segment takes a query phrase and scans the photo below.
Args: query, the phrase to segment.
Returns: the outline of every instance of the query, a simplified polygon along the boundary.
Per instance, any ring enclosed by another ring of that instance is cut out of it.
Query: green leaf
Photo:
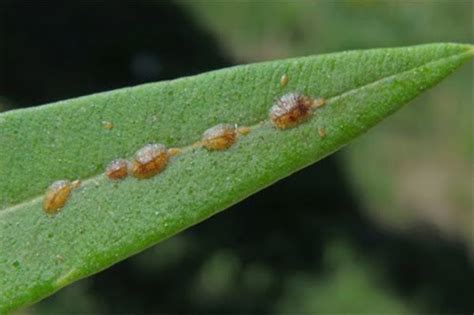
[[[149,84],[69,100],[34,108],[0,113],[0,311],[7,311],[43,298],[70,283],[97,272],[174,234],[201,221],[278,180],[326,156],[359,135],[426,89],[433,85],[474,55],[472,45],[450,44],[430,44],[412,47],[345,52],[240,66],[176,80]],[[140,181],[132,177],[113,183],[103,175],[104,167],[113,159],[120,157],[131,158],[135,151],[148,142],[162,143],[169,147],[186,147],[199,140],[204,130],[219,123],[234,123],[240,126],[251,126],[250,134],[243,136],[228,150],[210,152],[202,148],[188,148],[181,154],[172,158],[164,171],[153,178]],[[275,98],[294,91],[315,97],[320,96],[327,99],[327,105],[317,109],[309,120],[292,129],[278,130],[268,121],[268,111]],[[64,208],[56,215],[46,215],[42,209],[42,198],[47,187],[57,179],[82,179],[81,187],[73,191]],[[281,88],[279,80],[284,73],[290,78],[287,86]],[[325,128],[326,138],[318,135],[318,128]]]

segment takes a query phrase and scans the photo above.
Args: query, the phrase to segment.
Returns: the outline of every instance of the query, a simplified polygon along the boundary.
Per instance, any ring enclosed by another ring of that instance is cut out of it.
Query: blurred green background
[[[208,220],[99,274],[71,285],[49,298],[15,314],[101,313],[341,313],[470,313],[474,308],[474,218],[473,66],[472,62],[378,126],[334,155],[285,179]],[[218,1],[138,1],[131,3],[81,1],[28,3],[0,0],[0,107],[7,109],[29,106],[114,88],[188,75],[236,64],[353,49],[412,45],[431,42],[474,42],[474,1],[241,1],[233,3]]]

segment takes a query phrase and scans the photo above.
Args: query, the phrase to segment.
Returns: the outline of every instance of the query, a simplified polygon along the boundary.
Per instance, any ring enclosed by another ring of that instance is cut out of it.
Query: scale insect
[[[103,128],[107,129],[108,130],[114,129],[113,128],[114,126],[112,122],[106,121],[102,121],[102,124]]]
[[[133,176],[139,179],[143,179],[151,177],[162,171],[166,167],[169,157],[168,151],[163,144],[148,144],[136,152],[131,168],[131,172]]]
[[[127,160],[123,159],[118,159],[111,161],[106,168],[105,175],[111,180],[117,180],[125,178],[128,174],[129,172],[130,164]]]
[[[297,125],[308,118],[312,113],[312,99],[306,96],[296,93],[290,93],[284,95],[276,100],[274,104],[270,109],[269,115],[272,122],[277,128],[281,129],[285,129],[293,127]]]
[[[281,89],[282,88],[283,88],[288,84],[289,78],[287,74],[286,73],[284,74],[280,77],[280,81],[279,81]]]
[[[209,150],[224,150],[229,148],[233,145],[236,140],[237,136],[237,131],[234,125],[230,124],[219,124],[215,126],[206,130],[203,134],[201,142],[204,147]]]
[[[59,180],[52,183],[48,188],[44,196],[43,203],[43,211],[48,214],[54,214],[58,213],[60,209],[64,206],[68,199],[72,190],[80,186],[80,181],[78,180],[71,182],[68,180]]]
[[[168,149],[168,154],[170,157],[175,156],[181,154],[182,150],[179,148],[172,148]]]
[[[273,125],[280,129],[285,129],[294,127],[310,117],[314,108],[322,107],[325,103],[325,100],[320,98],[316,99],[297,93],[292,92],[284,95],[276,100],[272,107],[270,108],[269,115],[271,121]]]
[[[244,127],[239,127],[237,130],[237,131],[239,134],[240,135],[246,136],[247,135],[251,132],[251,128],[249,127],[248,127],[242,126]]]
[[[325,138],[326,136],[326,132],[324,128],[320,127],[319,129],[318,127],[318,133],[321,138]]]

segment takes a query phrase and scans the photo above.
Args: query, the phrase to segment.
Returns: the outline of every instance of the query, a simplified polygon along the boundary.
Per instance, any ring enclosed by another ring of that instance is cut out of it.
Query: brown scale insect
[[[285,129],[293,127],[297,125],[309,117],[312,113],[312,106],[313,100],[307,96],[301,95],[297,93],[290,93],[284,95],[278,99],[276,101],[272,107],[271,107],[269,115],[272,122],[276,127],[281,129]]]
[[[323,106],[325,104],[325,100],[321,98],[315,99],[296,93],[288,93],[277,99],[271,108],[269,114],[272,123],[278,128],[285,129],[294,127],[311,116],[313,109]]]
[[[164,169],[168,161],[169,157],[168,151],[164,145],[160,144],[148,144],[136,152],[134,160],[131,167],[131,172],[133,176],[139,179],[143,179],[151,177],[155,175]]]
[[[230,124],[219,124],[215,126],[206,130],[203,134],[201,142],[204,147],[209,150],[223,150],[227,149],[232,146],[236,139],[237,138],[237,134],[235,126]]]
[[[124,159],[118,159],[111,161],[106,168],[105,175],[111,180],[118,180],[123,178],[127,176],[129,171],[130,166],[128,161]]]
[[[48,188],[45,194],[43,201],[43,209],[45,213],[50,214],[54,214],[58,213],[60,209],[64,206],[68,199],[72,190],[80,186],[80,181],[76,180],[71,183],[70,181],[66,180],[59,180],[52,183]]]

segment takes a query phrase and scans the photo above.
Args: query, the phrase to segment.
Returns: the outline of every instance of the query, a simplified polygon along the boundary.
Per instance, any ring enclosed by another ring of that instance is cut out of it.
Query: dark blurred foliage
[[[336,311],[346,302],[346,311],[351,310],[351,305],[358,305],[361,310],[376,312],[472,312],[472,284],[474,280],[474,270],[460,244],[451,243],[427,231],[419,235],[400,235],[380,229],[364,217],[350,190],[337,159],[334,155],[287,178],[183,233],[94,276],[74,284],[28,309],[24,313],[99,313],[106,314],[129,313],[171,313],[236,312],[271,313],[281,311]],[[51,2],[26,2],[0,1],[1,82],[0,93],[18,107],[23,107],[146,82],[179,77],[230,65],[231,61],[220,51],[218,43],[176,4],[168,2]],[[322,301],[320,296],[329,291],[329,299]],[[344,270],[342,281],[337,278],[340,270]],[[341,281],[342,287],[333,286]]]
[[[123,2],[81,1],[7,1],[0,1],[1,13],[0,19],[2,42],[1,57],[2,65],[0,94],[8,98],[24,107],[147,82],[175,78],[229,65],[229,61],[217,51],[215,41],[205,32],[192,30],[192,19],[176,6],[164,2],[154,6],[148,1]]]

